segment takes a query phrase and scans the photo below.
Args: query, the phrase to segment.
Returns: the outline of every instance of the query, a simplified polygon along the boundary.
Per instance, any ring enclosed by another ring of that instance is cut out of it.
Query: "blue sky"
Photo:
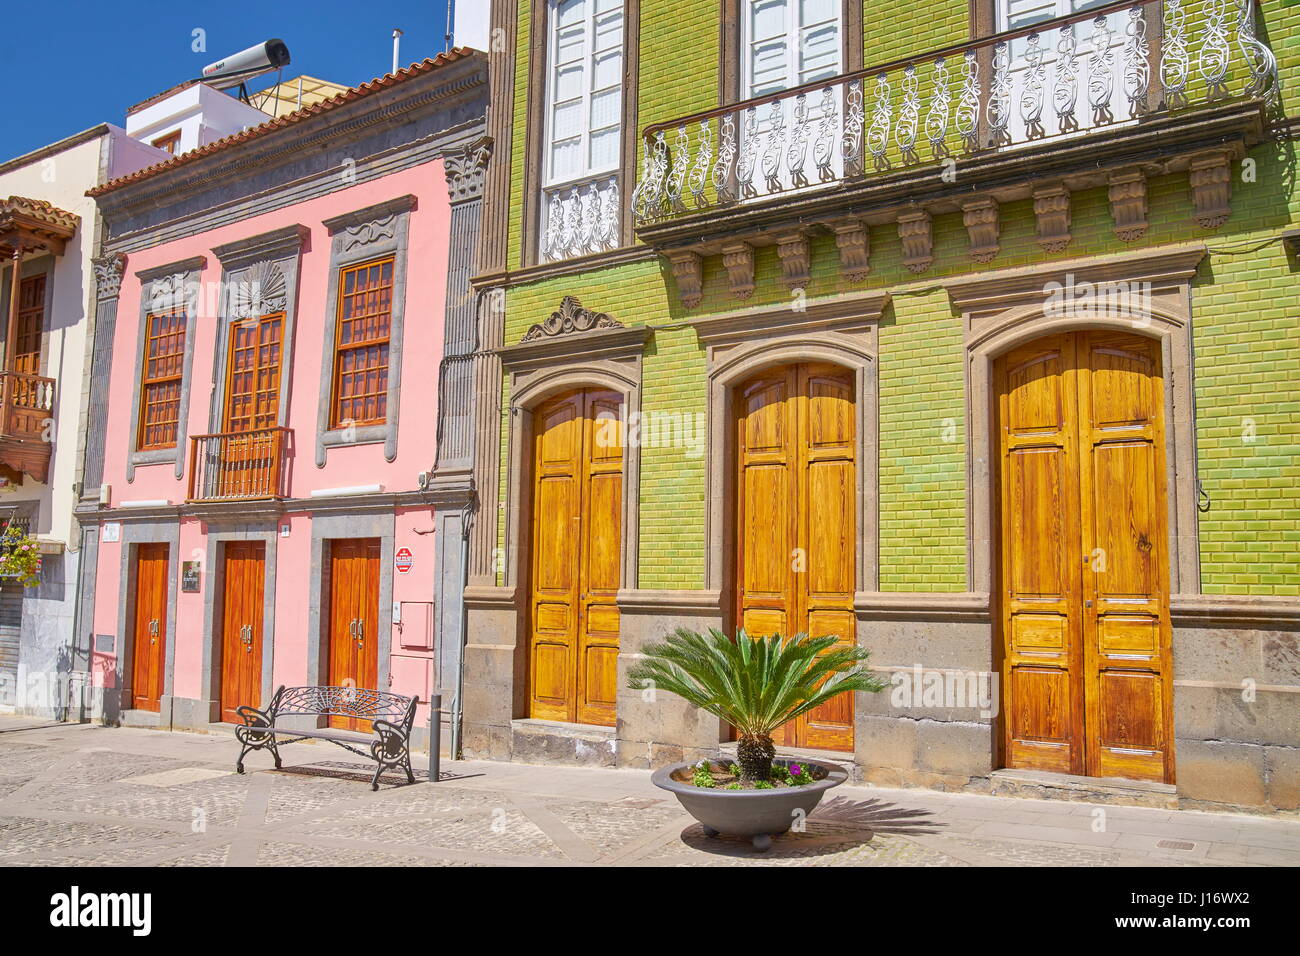
[[[284,71],[285,78],[304,73],[351,86],[387,72],[391,66],[391,31],[395,26],[403,30],[401,53],[405,64],[443,51],[447,0],[310,0],[306,2],[223,0],[89,2],[85,0],[46,0],[7,5],[0,31],[0,59],[9,80],[0,119],[0,162],[106,121],[122,126],[126,108],[178,83],[198,76],[206,64],[275,36],[288,45],[293,62]],[[195,29],[205,30],[206,51],[193,51]],[[274,83],[274,75],[254,81],[255,89]]]

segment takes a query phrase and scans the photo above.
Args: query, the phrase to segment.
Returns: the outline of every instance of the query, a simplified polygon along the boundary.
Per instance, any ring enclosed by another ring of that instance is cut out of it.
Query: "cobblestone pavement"
[[[284,748],[285,768],[275,772],[263,753],[249,756],[247,775],[233,773],[236,746],[231,736],[103,728],[0,717],[0,865],[267,866],[415,865],[881,866],[1300,865],[1300,819],[1177,811],[863,787],[841,787],[810,817],[805,831],[778,837],[769,853],[756,853],[744,839],[708,838],[671,796],[653,787],[646,772],[444,761],[442,783],[405,786],[403,777],[385,777],[378,793],[370,791],[367,764],[325,744],[295,744]]]

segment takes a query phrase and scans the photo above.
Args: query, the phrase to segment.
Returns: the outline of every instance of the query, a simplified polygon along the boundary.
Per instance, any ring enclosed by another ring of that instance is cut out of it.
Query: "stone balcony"
[[[848,281],[862,281],[871,269],[869,226],[896,223],[907,270],[922,275],[933,262],[932,220],[935,215],[961,212],[973,263],[991,263],[999,254],[1000,206],[1011,201],[1032,199],[1039,243],[1049,252],[1063,251],[1071,241],[1071,193],[1106,186],[1116,237],[1135,242],[1147,231],[1147,180],[1186,171],[1195,220],[1203,229],[1221,226],[1230,215],[1232,165],[1265,137],[1279,107],[1276,59],[1255,31],[1255,0],[1169,0],[1135,3],[1130,0],[650,126],[645,129],[643,169],[631,202],[637,236],[670,260],[683,306],[693,309],[701,299],[702,257],[721,255],[733,295],[744,300],[754,289],[754,248],[776,245],[785,284],[796,289],[809,282],[811,237],[833,233],[840,272]]]

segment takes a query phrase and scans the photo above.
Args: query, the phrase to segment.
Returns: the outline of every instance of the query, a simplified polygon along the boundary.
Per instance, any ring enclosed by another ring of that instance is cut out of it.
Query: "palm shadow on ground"
[[[773,838],[771,849],[764,851],[755,850],[749,837],[721,835],[709,837],[698,823],[688,826],[681,833],[682,842],[693,849],[714,855],[779,860],[785,858],[804,858],[840,853],[852,845],[870,845],[878,834],[909,836],[939,833],[944,824],[932,819],[932,810],[904,808],[881,799],[855,800],[845,797],[835,797],[822,803],[808,818],[802,832],[791,831]]]

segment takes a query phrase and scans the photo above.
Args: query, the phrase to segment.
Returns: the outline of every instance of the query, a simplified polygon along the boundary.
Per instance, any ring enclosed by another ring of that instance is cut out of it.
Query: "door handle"
[[[364,643],[364,619],[358,619],[357,624],[358,631],[357,636],[357,641],[359,648]]]

